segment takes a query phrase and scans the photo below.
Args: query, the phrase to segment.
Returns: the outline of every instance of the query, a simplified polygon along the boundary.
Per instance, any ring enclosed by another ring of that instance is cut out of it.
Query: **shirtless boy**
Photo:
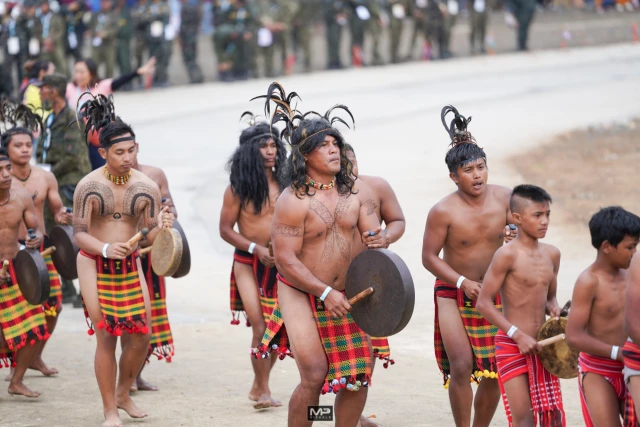
[[[228,163],[230,175],[230,184],[225,191],[219,226],[221,237],[235,248],[233,268],[231,275],[231,311],[245,311],[248,324],[252,329],[251,348],[258,347],[264,335],[267,321],[271,315],[275,304],[277,288],[276,271],[273,257],[269,254],[270,229],[275,206],[282,185],[278,178],[278,174],[286,158],[286,150],[281,140],[272,134],[269,124],[252,122],[250,127],[242,132],[238,146]],[[279,401],[272,398],[269,383],[270,372],[277,358],[269,360],[250,357],[255,377],[249,395],[250,400],[255,401],[254,409],[262,409],[272,406],[282,406]],[[240,324],[235,315],[232,324]],[[233,228],[237,223],[238,231]]]
[[[42,306],[33,306],[27,302],[20,291],[14,269],[13,260],[19,251],[18,238],[22,223],[36,232],[36,237],[25,242],[26,248],[39,249],[42,242],[42,234],[38,227],[38,220],[33,202],[29,193],[23,189],[12,186],[12,170],[10,158],[6,150],[0,147],[0,262],[10,261],[7,274],[0,274],[0,363],[8,368],[11,358],[15,356],[16,360],[11,363],[15,368],[8,387],[9,394],[37,398],[41,393],[29,389],[23,382],[24,373],[33,362],[42,346],[42,341],[46,340],[49,336]]]
[[[639,241],[640,233],[640,218],[620,207],[607,207],[594,214],[589,223],[592,244],[597,251],[596,260],[579,277],[574,288],[571,309],[567,325],[566,338],[569,345],[580,351],[579,366],[579,386],[583,415],[586,427],[599,426],[636,426],[638,422],[630,395],[624,382],[622,349],[628,337],[624,329],[624,309],[629,267]],[[624,421],[621,425],[621,415]]]
[[[74,239],[80,250],[77,260],[80,286],[88,317],[96,328],[89,331],[98,337],[95,364],[96,375],[103,402],[105,422],[102,427],[119,427],[123,425],[119,417],[118,408],[123,409],[133,418],[144,418],[148,414],[136,406],[129,396],[129,390],[147,356],[151,334],[148,324],[151,317],[149,294],[137,251],[137,244],[131,246],[127,243],[143,226],[149,230],[146,238],[151,244],[161,228],[170,228],[173,223],[173,216],[166,207],[161,209],[161,196],[158,186],[147,176],[133,168],[136,151],[135,135],[131,127],[114,117],[110,122],[95,114],[87,125],[98,131],[100,136],[100,154],[106,161],[106,165],[90,173],[80,181],[74,195]],[[123,332],[131,334],[124,346],[119,363],[120,371],[116,387],[117,368],[115,354],[117,339]]]
[[[560,251],[553,246],[539,242],[546,234],[549,223],[551,196],[544,190],[532,185],[521,185],[514,188],[510,201],[510,207],[514,222],[518,227],[519,233],[513,241],[497,250],[487,271],[477,302],[477,309],[483,317],[500,329],[495,338],[496,358],[505,409],[509,423],[515,427],[535,426],[537,422],[544,427],[564,426],[566,422],[558,378],[545,370],[537,355],[541,349],[535,338],[545,321],[545,313],[557,318],[561,310],[556,299],[557,278],[560,262]],[[500,291],[504,314],[492,303]]]
[[[51,212],[55,212],[55,221],[59,224],[66,224],[71,222],[72,216],[63,204],[59,193],[57,180],[52,173],[34,165],[29,165],[33,152],[33,135],[31,131],[25,128],[16,127],[3,134],[1,144],[3,148],[7,149],[12,164],[13,182],[14,188],[22,188],[30,194],[35,205],[38,222],[38,229],[45,233],[41,251],[50,247],[48,237],[45,232],[44,207],[46,201]],[[60,278],[50,256],[46,256],[45,261],[49,270],[50,284],[50,294],[48,299],[43,305],[49,334],[53,334],[60,313],[62,309],[62,292]],[[37,370],[47,376],[58,374],[57,369],[48,367],[42,359],[42,352],[48,340],[41,345],[30,368]],[[27,238],[27,226],[22,224],[20,228],[19,240],[24,242]]]
[[[451,148],[445,157],[450,179],[457,185],[457,190],[438,202],[430,211],[427,218],[422,251],[423,266],[436,277],[434,298],[435,302],[434,343],[436,358],[447,388],[455,425],[459,427],[471,427],[471,408],[473,403],[474,414],[473,427],[489,426],[499,401],[499,387],[495,380],[496,372],[493,339],[498,330],[484,319],[478,319],[476,300],[487,269],[495,252],[504,242],[512,239],[516,232],[507,225],[512,222],[509,207],[510,188],[487,184],[488,170],[486,155],[466,127],[472,118],[466,119],[452,106],[443,107],[441,118],[450,138]],[[474,401],[470,378],[480,382]],[[449,127],[445,121],[445,116],[451,111],[455,115]],[[495,304],[500,307],[499,297]]]

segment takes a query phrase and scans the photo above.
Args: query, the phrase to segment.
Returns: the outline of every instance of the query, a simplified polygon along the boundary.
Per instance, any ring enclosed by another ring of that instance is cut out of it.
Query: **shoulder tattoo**
[[[281,223],[275,223],[273,227],[273,231],[275,235],[287,237],[299,237],[303,236],[303,226],[292,226],[287,224]]]
[[[369,199],[365,201],[363,205],[366,209],[366,212],[367,216],[374,214],[377,207],[377,206],[374,200],[373,199]]]
[[[105,216],[112,215],[115,209],[114,197],[110,188],[103,184],[91,181],[84,184],[76,188],[74,196],[74,213],[73,224],[74,232],[87,232],[91,214],[94,212],[92,203],[97,202],[97,209],[96,214],[100,216]]]

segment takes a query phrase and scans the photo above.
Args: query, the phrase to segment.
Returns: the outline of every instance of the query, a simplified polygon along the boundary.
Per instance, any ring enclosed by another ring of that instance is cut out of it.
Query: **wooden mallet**
[[[543,347],[554,344],[561,341],[565,339],[565,334],[560,334],[540,341],[537,343],[542,347]]]
[[[147,235],[149,231],[147,228],[144,228],[140,231],[130,239],[127,243],[131,247],[147,236]]]
[[[55,246],[50,246],[50,247],[46,249],[41,252],[42,257],[45,257],[50,255],[57,250]]]
[[[374,292],[374,288],[373,287],[369,287],[348,300],[349,304],[352,305],[360,301]]]
[[[143,248],[139,250],[139,254],[141,255],[145,255],[152,251],[153,246],[149,246],[144,248]]]
[[[5,260],[3,263],[2,269],[0,271],[0,275],[4,276],[6,275],[10,264],[8,260]]]

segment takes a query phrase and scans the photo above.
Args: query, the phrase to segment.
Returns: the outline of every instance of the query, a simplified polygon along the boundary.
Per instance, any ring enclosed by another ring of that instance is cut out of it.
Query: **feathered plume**
[[[281,140],[285,138],[291,143],[290,139],[297,126],[298,120],[303,120],[303,116],[297,112],[296,108],[292,105],[292,101],[297,98],[301,100],[300,96],[295,91],[287,95],[283,87],[278,83],[274,81],[269,87],[266,95],[262,95],[252,98],[251,101],[262,98],[266,99],[265,106],[265,114],[267,118],[271,118],[270,123],[272,125],[281,121],[286,124],[280,135]],[[271,116],[271,102],[276,103],[276,108]]]
[[[331,118],[331,113],[335,110],[340,109],[346,111],[350,117],[355,130],[355,120],[353,115],[348,108],[348,107],[342,104],[337,104],[331,108],[327,111],[323,117],[333,126],[335,122],[339,122],[343,124],[350,129],[352,128],[341,118],[337,116]]]
[[[253,113],[249,111],[245,111],[240,117],[240,122],[242,123],[246,123],[251,127],[256,125],[258,120],[257,120],[259,116],[254,115]],[[246,119],[244,118],[247,117]]]
[[[42,131],[43,127],[42,120],[40,116],[32,111],[28,106],[8,100],[4,100],[0,106],[0,133],[3,133],[13,128],[20,127],[30,130],[31,132]]]
[[[115,111],[115,107],[112,96],[107,97],[100,94],[94,96],[92,93],[87,91],[80,96],[76,109],[77,112],[76,119],[73,123],[78,122],[79,127],[79,120],[85,120],[85,125],[84,134],[88,143],[91,131],[99,133],[102,128],[108,124],[117,120],[117,116]],[[81,100],[84,96],[89,96],[91,99],[87,101],[80,107]]]
[[[441,114],[441,120],[451,139],[451,145],[456,145],[462,143],[476,143],[475,139],[467,129],[467,127],[473,117],[466,118],[460,114],[456,108],[451,105],[443,107]],[[448,126],[445,118],[447,114],[452,112],[454,113],[454,117],[449,126]]]

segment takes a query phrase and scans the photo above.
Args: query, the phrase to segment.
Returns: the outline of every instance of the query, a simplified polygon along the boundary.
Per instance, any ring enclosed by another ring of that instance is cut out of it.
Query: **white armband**
[[[102,249],[102,252],[103,258],[108,258],[107,254],[107,250],[110,245],[109,243],[105,243],[105,244]]]
[[[518,329],[515,325],[512,325],[508,332],[507,331],[507,336],[510,338],[512,338],[515,333]]]
[[[619,346],[613,346],[611,352],[611,356],[610,356],[612,360],[617,360],[617,358],[619,350]]]
[[[463,282],[466,278],[465,277],[461,275],[458,280],[456,284],[456,286],[459,290],[460,289]]]
[[[255,242],[251,242],[250,246],[249,244],[248,252],[251,254],[253,254],[254,250],[256,246],[256,243]]]
[[[325,302],[324,301],[327,296],[333,288],[331,286],[327,286],[327,287],[323,293],[320,297],[321,301]]]

